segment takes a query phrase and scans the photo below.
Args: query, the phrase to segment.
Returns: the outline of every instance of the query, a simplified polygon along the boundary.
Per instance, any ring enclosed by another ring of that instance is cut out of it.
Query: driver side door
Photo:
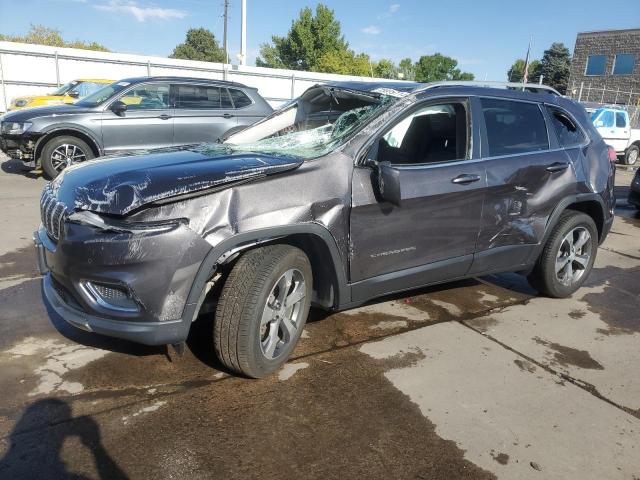
[[[170,84],[162,82],[155,83],[137,84],[118,97],[113,101],[121,101],[127,105],[127,110],[119,114],[114,113],[108,105],[102,113],[102,130],[104,150],[105,154],[112,154],[118,152],[132,152],[155,148],[168,147],[173,145],[174,111],[170,95]]]
[[[471,266],[479,233],[486,180],[484,168],[479,156],[479,142],[479,133],[471,121],[471,105],[467,98],[434,101],[421,105],[393,124],[375,141],[367,162],[389,162],[399,178],[401,201],[397,206],[381,198],[376,169],[369,166],[355,167],[353,177],[350,231],[351,241],[350,273],[352,284],[352,301],[361,301],[380,295],[464,276]]]

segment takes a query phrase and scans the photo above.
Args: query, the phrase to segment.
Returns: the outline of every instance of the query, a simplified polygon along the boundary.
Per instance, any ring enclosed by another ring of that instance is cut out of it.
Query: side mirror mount
[[[120,101],[116,101],[111,104],[110,109],[113,113],[119,116],[123,116],[125,111],[127,110],[127,106],[124,102]]]
[[[382,199],[397,206],[401,206],[401,193],[400,170],[394,167],[388,162],[379,162],[377,166],[378,186],[380,195]]]
[[[80,95],[78,91],[74,90],[70,90],[72,91],[67,92],[67,96],[72,97],[70,98],[78,99]]]

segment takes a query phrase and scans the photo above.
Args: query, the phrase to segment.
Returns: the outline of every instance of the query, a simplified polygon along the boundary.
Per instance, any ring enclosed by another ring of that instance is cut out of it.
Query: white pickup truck
[[[590,116],[596,128],[606,143],[614,148],[619,157],[623,157],[624,163],[628,165],[632,165],[638,162],[640,150],[640,129],[632,129],[630,125],[630,119],[627,111],[617,108],[604,107],[596,109]]]

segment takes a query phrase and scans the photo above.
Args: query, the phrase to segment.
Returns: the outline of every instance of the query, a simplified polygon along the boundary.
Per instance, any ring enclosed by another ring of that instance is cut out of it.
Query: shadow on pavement
[[[10,435],[10,446],[5,456],[0,459],[0,478],[84,479],[89,477],[68,471],[65,461],[61,457],[63,444],[68,438],[75,437],[90,451],[99,478],[119,480],[129,478],[110,456],[102,443],[99,425],[89,416],[73,418],[71,407],[65,402],[59,399],[44,399],[36,402],[28,406]],[[55,423],[40,431],[32,431],[37,426],[54,417]]]
[[[42,175],[34,173],[30,168],[24,166],[20,160],[13,159],[9,159],[4,161],[0,165],[0,169],[4,172],[10,174],[18,174],[31,179],[38,179],[42,177]]]

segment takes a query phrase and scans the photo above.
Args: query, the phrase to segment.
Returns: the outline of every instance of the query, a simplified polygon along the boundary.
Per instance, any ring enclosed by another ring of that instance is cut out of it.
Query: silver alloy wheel
[[[588,230],[584,227],[579,226],[573,229],[563,238],[558,251],[556,259],[555,268],[557,278],[564,286],[569,286],[580,280],[585,273],[590,262],[591,254],[591,236]]]
[[[88,160],[87,159],[86,155],[78,146],[71,144],[63,144],[55,148],[51,155],[51,163],[55,170],[59,172],[68,166]]]
[[[306,293],[306,284],[303,274],[297,269],[289,269],[280,277],[273,287],[267,299],[263,312],[260,325],[260,337],[262,353],[268,359],[276,359],[295,338],[300,324],[301,314]]]
[[[639,150],[634,148],[629,153],[629,155],[627,159],[627,163],[630,165],[634,165],[637,161],[639,156]]]

